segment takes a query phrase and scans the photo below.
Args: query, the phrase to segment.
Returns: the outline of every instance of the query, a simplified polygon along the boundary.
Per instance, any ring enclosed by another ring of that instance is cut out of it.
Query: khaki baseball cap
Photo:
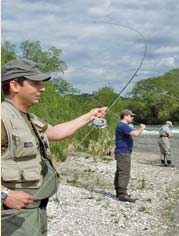
[[[173,127],[173,125],[171,121],[166,121],[166,125],[171,126],[169,127]]]
[[[39,70],[39,68],[38,64],[30,60],[24,59],[16,59],[8,62],[2,69],[1,80],[2,82],[14,79],[24,77],[22,78],[28,79],[34,81],[46,81],[52,78],[48,75],[47,74],[43,73]]]
[[[121,111],[121,116],[127,115],[126,116],[128,115],[135,116],[136,114],[132,112],[132,111],[128,109],[125,109]]]

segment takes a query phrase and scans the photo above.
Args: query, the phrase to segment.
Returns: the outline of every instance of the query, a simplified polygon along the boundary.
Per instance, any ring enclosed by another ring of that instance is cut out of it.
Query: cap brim
[[[51,79],[51,76],[48,75],[43,73],[39,73],[39,74],[27,76],[23,76],[24,78],[34,81],[47,81]]]

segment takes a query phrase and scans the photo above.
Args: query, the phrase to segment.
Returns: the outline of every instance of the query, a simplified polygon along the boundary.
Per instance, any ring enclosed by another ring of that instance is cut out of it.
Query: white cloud
[[[111,2],[110,0],[105,0],[101,1],[96,1],[96,3],[94,4],[95,5],[89,8],[89,13],[96,17],[100,17],[109,15],[110,14],[110,10]]]
[[[51,46],[55,46],[63,50],[63,57],[69,67],[68,71],[66,71],[64,77],[71,81],[76,85],[83,90],[93,91],[97,85],[110,85],[119,90],[122,85],[134,73],[142,58],[144,47],[144,40],[136,31],[140,31],[147,41],[148,51],[144,63],[135,80],[138,80],[162,74],[175,67],[179,67],[179,58],[178,54],[179,50],[178,43],[179,33],[178,28],[179,16],[178,12],[179,8],[179,4],[178,0],[152,0],[148,1],[130,0],[126,1],[120,0],[77,0],[73,1],[57,0],[46,1],[38,0],[13,0],[13,5],[11,1],[2,1],[2,40],[9,40],[17,44],[25,40],[35,41],[39,40],[42,46],[46,49]],[[88,78],[90,81],[88,86],[85,90],[84,78]]]
[[[163,66],[170,67],[171,68],[176,66],[175,60],[176,59],[172,57],[168,57],[166,58],[162,58],[158,64],[160,65],[158,66]]]
[[[167,47],[161,47],[157,49],[156,48],[156,53],[165,53],[163,54],[173,53],[178,54],[179,52],[179,46],[172,47],[174,46],[169,47],[165,46]]]

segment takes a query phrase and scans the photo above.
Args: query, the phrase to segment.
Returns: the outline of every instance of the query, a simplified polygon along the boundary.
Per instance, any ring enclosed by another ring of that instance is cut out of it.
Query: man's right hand
[[[13,191],[9,191],[7,199],[2,203],[9,208],[11,208],[19,210],[22,208],[26,208],[25,207],[33,202],[35,198],[34,196],[28,194],[28,193],[21,191],[15,191],[11,190]]]
[[[141,129],[145,129],[146,125],[144,124],[140,124],[140,127]]]

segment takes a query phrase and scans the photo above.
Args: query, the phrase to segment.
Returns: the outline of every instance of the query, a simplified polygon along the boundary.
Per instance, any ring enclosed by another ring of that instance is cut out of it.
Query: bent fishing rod
[[[125,85],[120,91],[117,95],[115,99],[111,102],[106,112],[106,114],[110,112],[112,107],[113,107],[120,98],[120,96],[129,85],[134,79],[136,76],[138,72],[142,66],[147,53],[147,45],[145,41],[145,38],[143,34],[134,28],[129,26],[123,25],[119,23],[117,23],[106,21],[96,21],[93,23],[101,24],[105,24],[112,25],[125,28],[135,32],[143,39],[144,45],[144,49],[142,57],[140,62],[132,76],[130,77]],[[77,146],[77,147],[81,145],[83,142],[90,134],[96,127],[99,128],[104,128],[107,126],[107,122],[106,119],[102,118],[95,118],[91,123],[90,121],[89,126],[93,126],[92,127]]]
[[[132,76],[130,77],[125,85],[120,91],[110,104],[106,112],[106,114],[111,111],[111,109],[116,103],[119,100],[122,93],[129,85],[134,79],[136,76],[138,72],[142,66],[147,53],[147,46],[145,38],[143,34],[137,30],[135,28],[124,25],[117,23],[105,21],[102,21],[98,22],[94,22],[100,24],[104,24],[113,25],[121,27],[126,28],[137,33],[143,40],[144,44],[144,49],[142,57],[140,62]],[[105,128],[107,123],[105,119],[103,118],[96,118],[95,120],[90,123],[90,125],[93,125],[99,128]],[[86,139],[86,136],[85,137]]]

